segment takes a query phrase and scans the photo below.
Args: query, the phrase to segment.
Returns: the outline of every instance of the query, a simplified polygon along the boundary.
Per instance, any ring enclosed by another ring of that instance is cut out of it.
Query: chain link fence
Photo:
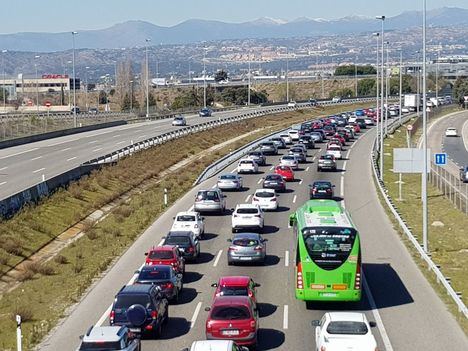
[[[438,188],[447,199],[449,199],[456,208],[467,215],[468,215],[468,183],[464,183],[454,174],[450,172],[445,168],[431,163],[431,171],[429,177],[430,183],[434,186]]]

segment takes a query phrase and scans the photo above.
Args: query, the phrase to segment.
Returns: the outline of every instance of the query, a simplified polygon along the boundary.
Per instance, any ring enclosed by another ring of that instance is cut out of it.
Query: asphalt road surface
[[[204,308],[209,306],[213,295],[211,284],[221,276],[242,274],[249,275],[262,286],[258,290],[260,315],[259,350],[280,350],[303,351],[315,350],[314,331],[309,321],[321,318],[324,312],[332,310],[345,310],[362,311],[378,325],[373,331],[378,343],[379,350],[467,350],[468,346],[466,337],[444,305],[421,273],[395,231],[379,201],[373,184],[370,157],[375,130],[366,130],[354,144],[348,144],[346,154],[348,159],[339,161],[339,171],[316,173],[316,159],[323,149],[309,150],[308,160],[296,174],[298,181],[288,184],[289,191],[279,196],[279,211],[266,213],[264,235],[268,240],[268,257],[266,266],[227,266],[226,251],[228,247],[226,240],[231,236],[231,215],[206,215],[206,239],[201,241],[201,262],[187,265],[184,288],[180,302],[169,309],[170,320],[160,340],[142,340],[142,350],[178,350],[190,346],[193,341],[205,339],[205,322],[207,315]],[[350,212],[361,235],[365,281],[363,298],[360,303],[307,304],[294,298],[294,266],[295,248],[292,230],[288,228],[288,215],[308,199],[308,184],[317,179],[331,180],[336,186],[335,194]],[[170,228],[174,214],[191,208],[196,191],[201,188],[212,188],[216,181],[213,177],[187,193],[153,223],[124,254],[109,271],[74,308],[71,313],[40,346],[40,350],[74,350],[79,344],[79,337],[93,324],[106,324],[110,306],[117,291],[131,280],[134,272],[144,261],[144,252],[153,245],[157,245]],[[261,182],[261,178],[270,172],[280,156],[269,156],[267,166],[261,167],[260,174],[243,176],[246,189],[240,192],[226,192],[228,208],[250,201],[251,195]],[[236,165],[230,165],[225,172],[232,172]],[[317,145],[324,149],[324,144]]]

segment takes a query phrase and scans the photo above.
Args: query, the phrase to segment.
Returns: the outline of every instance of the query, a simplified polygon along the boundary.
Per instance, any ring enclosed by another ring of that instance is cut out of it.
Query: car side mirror
[[[244,351],[249,351],[249,348],[244,346],[243,346],[239,348],[241,349],[239,350]]]
[[[133,273],[135,274],[139,274],[140,272],[141,271],[137,270]]]
[[[223,198],[226,198],[228,196],[224,195],[223,194]]]
[[[254,287],[261,287],[261,284],[258,283],[254,283]]]
[[[376,322],[372,321],[369,322],[370,327],[374,328],[375,327],[377,326]]]
[[[201,217],[201,220],[204,221],[205,219],[205,217]]]
[[[233,208],[229,209],[233,212],[236,210]]]
[[[181,351],[190,351],[189,348],[183,348],[185,349],[181,349]]]
[[[148,252],[145,252],[144,255],[147,256],[148,256]]]
[[[176,278],[182,279],[183,278],[183,274],[182,273],[178,273],[176,276],[178,277]]]
[[[333,188],[335,188],[335,185],[332,185]]]
[[[217,283],[213,283],[212,285],[211,283],[211,287],[218,287],[218,284]]]
[[[174,216],[173,219],[174,220],[177,218]]]
[[[206,307],[204,310],[207,312],[208,312],[212,309],[210,307]]]
[[[80,335],[79,338],[81,340],[83,340],[84,336],[85,335]]]
[[[312,320],[311,323],[312,327],[316,327],[320,326],[320,320]]]
[[[163,236],[162,239],[166,239],[166,236]]]

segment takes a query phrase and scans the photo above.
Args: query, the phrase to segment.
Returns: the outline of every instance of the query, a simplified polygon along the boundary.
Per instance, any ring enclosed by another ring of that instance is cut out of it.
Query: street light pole
[[[133,82],[135,81],[131,80],[130,81],[131,94],[130,99],[130,111],[133,112]]]
[[[149,71],[148,52],[148,43],[152,40],[148,38],[144,41],[146,42],[146,118],[149,118]]]
[[[204,48],[203,65],[203,72],[204,90],[204,107],[205,109],[207,105],[206,101],[207,99],[206,88],[206,48]]]
[[[402,49],[400,49],[400,60],[399,79],[399,124],[401,127],[402,113],[402,72],[403,68],[402,59]]]
[[[381,54],[381,113],[380,136],[380,180],[383,181],[384,179],[384,152],[383,137],[384,131],[383,127],[386,120],[386,110],[384,107],[384,61],[384,28],[385,16],[378,16],[375,18],[381,20],[382,27],[381,32],[381,49],[382,47]],[[383,115],[385,110],[385,116]]]
[[[250,106],[251,102],[251,67],[250,54],[249,54],[248,71],[248,106]]]
[[[358,94],[358,88],[357,71],[357,55],[355,59],[355,65],[354,63],[355,69],[355,95],[357,98]]]
[[[289,52],[287,49],[286,64],[286,99],[288,103],[289,101],[289,80],[288,76],[289,72]]]
[[[5,63],[5,55],[7,52],[7,50],[2,50],[2,60],[3,78],[2,94],[3,96],[3,105],[4,111],[2,112],[6,112],[6,87],[5,82],[6,78]]]
[[[35,70],[36,90],[36,111],[38,115],[39,113],[39,99],[38,82],[38,75],[37,60],[34,65],[35,66]],[[41,57],[38,55],[36,55],[35,58],[36,60]]]
[[[428,215],[427,192],[428,159],[427,144],[427,110],[426,112],[427,104],[427,95],[426,88],[427,90],[426,73],[426,0],[423,0],[423,60],[422,65],[423,73],[423,88],[422,86],[423,93],[423,144],[424,156],[423,163],[422,186],[423,212],[422,216],[423,218],[423,247],[425,252],[428,253],[429,252],[428,241]]]
[[[86,72],[85,70],[86,75],[85,80],[86,78],[85,87],[85,102],[87,112],[89,110],[88,101],[88,69],[91,67],[87,66],[85,68]]]
[[[379,101],[379,47],[379,38],[380,34],[378,32],[373,34],[376,36],[376,45],[377,43],[376,50],[376,100],[377,122],[377,129],[376,133],[377,147],[378,151],[380,148],[379,136],[380,132],[379,128],[381,121],[381,113],[379,117],[380,110]]]
[[[75,31],[74,31],[70,33],[72,34],[73,47],[72,59],[73,71],[73,116],[74,126],[76,129],[77,125],[77,120],[76,101],[76,84],[75,65],[75,36],[79,33]]]
[[[389,60],[389,44],[390,44],[387,40],[386,45],[386,80],[385,99],[385,104],[386,112],[385,116],[387,121],[388,101],[389,90],[390,80],[390,74],[389,69],[390,71]],[[388,129],[388,123],[386,123],[385,126],[385,135],[387,135]]]

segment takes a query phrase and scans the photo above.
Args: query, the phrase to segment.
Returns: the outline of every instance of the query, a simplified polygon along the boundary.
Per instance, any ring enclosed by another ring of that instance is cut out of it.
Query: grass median
[[[464,304],[468,302],[468,249],[468,238],[466,231],[467,217],[455,207],[439,190],[428,182],[428,204],[429,214],[428,218],[429,246],[433,261],[439,266],[446,277],[450,277],[454,290],[461,293]],[[422,180],[420,174],[402,174],[402,201],[398,201],[399,191],[398,174],[390,170],[393,166],[393,148],[406,148],[406,125],[404,125],[387,138],[384,143],[384,151],[386,155],[384,162],[384,174],[385,184],[388,190],[388,194],[393,200],[401,215],[419,241],[422,242],[422,218],[421,185]],[[458,312],[456,306],[447,295],[443,287],[436,283],[433,273],[425,274],[447,304],[465,331],[468,332],[468,323],[465,317]],[[427,272],[427,267],[419,261],[418,256],[410,243],[401,231],[399,231],[407,245],[412,251],[423,272]],[[409,124],[414,123],[410,120]]]
[[[336,113],[348,109],[358,108],[363,105],[348,105],[320,110],[289,112],[253,119],[224,126],[172,141],[124,159],[113,166],[105,167],[65,189],[60,190],[37,206],[27,208],[11,219],[0,223],[0,253],[2,269],[7,269],[23,259],[91,212],[146,181],[157,178],[160,173],[176,163],[211,147],[253,130],[259,131],[220,150],[195,161],[175,174],[169,174],[119,206],[102,221],[88,228],[85,235],[64,249],[51,261],[38,265],[31,265],[25,272],[24,281],[14,290],[4,294],[0,301],[0,350],[11,350],[15,348],[15,324],[13,316],[18,313],[23,316],[24,349],[30,349],[40,341],[67,312],[67,308],[79,301],[85,292],[100,275],[107,270],[116,257],[120,256],[165,209],[162,201],[164,188],[169,190],[171,204],[191,188],[195,179],[207,165],[234,149],[271,132],[320,115]],[[75,337],[84,331],[76,331]]]

